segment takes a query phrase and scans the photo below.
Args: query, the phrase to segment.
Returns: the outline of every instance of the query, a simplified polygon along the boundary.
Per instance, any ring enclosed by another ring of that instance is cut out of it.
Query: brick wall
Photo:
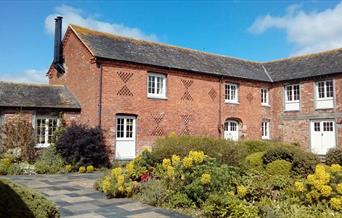
[[[318,79],[323,80],[333,79],[335,83],[335,109],[315,109],[315,102],[314,91],[316,79],[311,79],[293,82],[293,84],[300,84],[300,104],[301,106],[300,111],[292,112],[284,112],[284,85],[288,84],[290,83],[279,83],[275,84],[272,90],[273,97],[278,96],[278,101],[273,102],[272,106],[273,114],[273,119],[275,122],[275,128],[272,129],[273,134],[282,138],[284,142],[298,143],[305,149],[310,148],[310,120],[316,120],[332,119],[336,121],[337,135],[337,146],[341,147],[342,134],[342,75]]]
[[[188,129],[191,135],[205,135],[222,137],[223,131],[219,131],[226,119],[240,120],[240,133],[241,139],[261,139],[261,123],[264,118],[270,120],[271,132],[272,139],[301,144],[303,148],[309,148],[309,120],[315,118],[335,118],[338,122],[338,143],[342,140],[341,128],[342,122],[342,95],[342,76],[336,77],[335,83],[336,99],[336,108],[332,110],[314,110],[313,80],[300,81],[301,87],[301,112],[284,112],[284,83],[278,83],[272,84],[246,80],[226,78],[220,83],[220,78],[212,76],[149,66],[115,61],[97,61],[103,65],[102,97],[101,114],[102,127],[105,131],[105,138],[108,148],[114,152],[115,136],[115,115],[120,114],[129,114],[137,116],[137,151],[140,152],[143,148],[151,146],[156,138],[174,131],[180,134],[184,134],[184,130]],[[99,67],[91,54],[72,31],[68,31],[64,45],[64,54],[66,74],[58,76],[53,68],[49,71],[50,84],[65,84],[80,102],[82,110],[78,121],[95,127],[98,123],[99,77]],[[167,100],[147,98],[147,72],[153,72],[167,75]],[[225,81],[239,84],[239,104],[224,104]],[[270,107],[261,106],[260,88],[269,88]],[[191,97],[186,99],[182,98],[186,91]],[[124,86],[128,87],[124,92],[120,91]],[[184,84],[191,84],[187,89]]]

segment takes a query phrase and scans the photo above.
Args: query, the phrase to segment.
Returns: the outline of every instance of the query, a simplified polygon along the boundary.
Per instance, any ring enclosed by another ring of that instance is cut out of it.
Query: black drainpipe
[[[218,126],[219,136],[221,139],[222,135],[222,117],[221,112],[222,114],[222,108],[221,110],[222,104],[221,100],[222,96],[221,97],[222,93],[222,86],[223,76],[221,76],[219,80],[219,122]]]
[[[98,108],[98,115],[97,113],[98,119],[98,127],[102,128],[101,127],[101,123],[102,109],[102,85],[103,69],[102,64],[99,64],[98,62],[99,72],[99,91]]]

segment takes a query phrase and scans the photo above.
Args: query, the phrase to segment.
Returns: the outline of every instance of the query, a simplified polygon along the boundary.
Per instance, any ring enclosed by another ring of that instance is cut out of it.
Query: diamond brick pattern
[[[183,122],[185,127],[183,128],[185,129],[183,129],[181,134],[186,135],[190,135],[191,133],[190,127],[189,126],[192,119],[192,115],[190,114],[184,114],[180,116],[182,117],[181,118]]]
[[[121,80],[125,83],[127,83],[129,80],[133,75],[133,73],[125,72],[117,72],[117,73]]]
[[[133,96],[133,94],[125,84],[117,93],[117,95],[122,96]]]
[[[209,92],[208,93],[209,97],[213,100],[215,100],[215,99],[217,95],[217,93],[214,88],[211,88]]]
[[[181,96],[181,100],[192,101],[193,101],[193,99],[190,93],[189,89],[192,84],[193,84],[193,80],[187,80],[181,79],[181,81],[183,84],[183,85],[185,88],[186,89],[182,97]]]
[[[160,136],[164,135],[164,131],[160,125],[160,124],[164,118],[164,113],[155,113],[150,115],[152,116],[152,117],[155,123],[155,125],[154,129],[151,134],[153,136]]]

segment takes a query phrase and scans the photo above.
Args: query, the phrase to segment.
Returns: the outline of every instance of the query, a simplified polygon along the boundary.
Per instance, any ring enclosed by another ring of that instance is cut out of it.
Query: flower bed
[[[144,151],[142,155],[125,165],[110,170],[96,182],[97,189],[105,193],[108,198],[116,197],[131,197],[154,206],[174,209],[186,214],[196,217],[339,217],[341,210],[341,177],[342,171],[340,165],[325,166],[322,173],[322,165],[317,165],[316,159],[312,154],[301,151],[290,145],[272,145],[266,146],[262,150],[252,149],[242,160],[238,160],[236,166],[226,164],[220,159],[211,157],[202,150],[191,150],[186,154],[177,152],[177,148],[172,150],[177,154],[165,155],[161,161],[159,155],[163,152],[158,148],[158,158],[154,157],[154,152]],[[300,155],[302,164],[298,165]],[[313,175],[315,180],[311,182]]]

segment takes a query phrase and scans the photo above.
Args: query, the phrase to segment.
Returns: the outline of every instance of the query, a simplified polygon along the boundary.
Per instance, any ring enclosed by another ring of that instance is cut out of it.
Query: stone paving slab
[[[61,213],[62,217],[77,218],[104,218],[108,217],[123,218],[179,218],[187,217],[164,209],[157,208],[129,199],[124,198],[118,199],[107,199],[104,194],[99,192],[94,189],[94,184],[97,178],[101,177],[101,173],[97,172],[90,174],[77,174],[45,175],[23,176],[0,176],[0,178],[6,178],[23,185],[36,189],[48,198],[56,203]]]

